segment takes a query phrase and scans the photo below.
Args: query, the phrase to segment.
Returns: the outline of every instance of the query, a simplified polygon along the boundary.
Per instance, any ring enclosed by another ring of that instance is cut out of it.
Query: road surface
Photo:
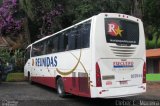
[[[140,106],[138,105],[144,106],[148,105],[153,106],[160,106],[160,96],[158,95],[154,95],[155,92],[155,94],[159,93],[160,95],[160,91],[156,93],[156,91],[152,92],[151,91],[154,87],[149,88],[151,94],[149,93],[148,92],[142,95],[124,98],[112,99],[92,99],[86,98],[70,95],[67,96],[67,98],[61,98],[57,95],[56,90],[48,87],[37,84],[30,85],[28,82],[5,82],[0,84],[0,106],[2,105],[3,106]],[[157,87],[157,90],[159,90],[160,88]]]

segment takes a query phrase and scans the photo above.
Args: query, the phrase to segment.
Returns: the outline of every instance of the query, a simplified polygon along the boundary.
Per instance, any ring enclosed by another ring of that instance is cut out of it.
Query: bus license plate
[[[126,81],[120,81],[120,85],[125,85],[129,83]]]

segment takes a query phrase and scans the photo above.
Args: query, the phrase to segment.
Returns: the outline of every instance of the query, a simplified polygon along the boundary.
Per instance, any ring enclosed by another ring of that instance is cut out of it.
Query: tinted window
[[[72,29],[69,33],[68,35],[69,49],[70,50],[78,49],[85,48],[89,47],[90,39],[89,40],[90,36],[90,27],[91,25],[89,20],[88,22],[86,22],[82,24],[76,26],[72,28]]]
[[[69,50],[71,50],[77,49],[77,35],[78,33],[77,28],[71,28],[73,29],[69,31],[68,38],[68,44],[69,48],[68,46]]]
[[[31,47],[30,47],[26,49],[25,54],[25,62],[29,61],[27,60],[30,59],[30,51]]]
[[[57,37],[48,38],[46,41],[46,48],[45,46],[46,50],[46,54],[54,53],[58,51],[58,37],[56,36]]]
[[[38,56],[42,55],[49,54],[57,52],[61,52],[65,51],[78,49],[85,48],[89,47],[90,35],[91,20],[71,28],[65,31],[51,37],[39,42],[35,44],[33,44],[32,51],[32,56]]]
[[[88,22],[84,23],[81,27],[81,35],[82,39],[81,37],[82,48],[86,48],[89,47],[89,42],[90,44],[89,40],[90,41],[89,37],[90,39],[90,30],[91,24],[89,20]]]
[[[131,44],[135,44],[135,45],[139,44],[139,28],[138,23],[126,20],[121,19],[117,19],[107,18],[105,20],[105,27],[106,39],[108,43],[124,44],[130,45]]]
[[[45,43],[45,41],[40,41],[42,42],[37,43],[32,46],[32,56],[38,56],[46,54],[45,53],[45,48],[44,50],[45,46],[46,41]]]

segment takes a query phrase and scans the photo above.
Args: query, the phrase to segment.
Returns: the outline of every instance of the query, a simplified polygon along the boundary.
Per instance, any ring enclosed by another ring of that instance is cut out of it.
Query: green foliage
[[[2,5],[3,1],[4,0],[0,0],[0,5]]]
[[[21,8],[25,11],[27,19],[29,20],[28,23],[29,29],[31,36],[32,36],[31,41],[32,42],[38,39],[51,34],[54,33],[54,26],[58,27],[60,25],[56,25],[57,21],[56,23],[55,17],[59,16],[62,12],[61,1],[49,0],[37,0],[39,1],[31,0],[20,0]]]
[[[9,73],[7,76],[7,77],[6,81],[10,82],[17,81],[25,81],[24,77],[24,73]]]
[[[146,25],[153,25],[157,27],[158,28],[160,24],[160,18],[159,20],[160,14],[159,8],[160,6],[160,0],[144,0],[144,17],[143,18]]]
[[[160,34],[159,37],[157,41],[157,48],[160,48]]]
[[[75,15],[75,20],[74,18],[73,23],[75,23],[87,18],[92,17],[90,16],[96,15],[103,12],[113,12],[120,13],[131,14],[130,11],[131,7],[130,5],[132,4],[131,0],[97,0],[99,1],[95,0],[84,0],[80,1],[76,1],[79,3],[77,3],[78,5],[75,4],[74,8],[70,8],[71,10],[75,10],[73,12]]]
[[[160,11],[158,11],[160,6],[160,1],[158,0],[58,0],[60,1],[54,0],[19,0],[20,5],[26,15],[26,19],[28,19],[28,23],[29,29],[28,31],[31,35],[31,42],[33,42],[38,39],[39,34],[44,34],[42,37],[47,35],[48,29],[47,31],[48,25],[46,25],[43,19],[45,15],[49,13],[50,11],[57,10],[57,5],[62,5],[63,13],[57,16],[51,17],[50,31],[52,31],[49,33],[53,33],[67,27],[72,25],[80,21],[103,12],[123,13],[135,16],[143,16],[143,20],[145,28],[146,36],[146,42],[147,48],[151,48],[160,47],[160,38],[157,40],[160,34],[160,26],[159,28],[160,22],[159,18],[160,16]],[[151,40],[147,38],[150,38],[150,34],[153,39]],[[40,29],[45,29],[43,30]]]
[[[23,51],[22,51],[18,49],[19,50],[15,50],[13,57],[15,62],[14,62],[16,66],[22,70],[24,66],[24,57],[23,53],[24,55]]]
[[[156,32],[153,36],[153,38],[150,42],[149,40],[149,48],[155,48],[156,44],[156,38],[157,40]]]
[[[146,49],[149,49],[150,48],[148,36],[147,38],[146,36],[145,41],[146,45]]]
[[[10,51],[6,49],[0,49],[0,58],[3,62],[4,67],[7,67],[7,64],[5,63],[9,63],[14,64],[15,67],[21,70],[23,70],[24,64],[24,60],[23,51],[19,50],[19,49],[14,51],[14,53],[12,50],[13,54],[14,55],[11,55],[11,51]]]
[[[34,14],[32,10],[34,9],[34,8],[31,1],[33,0],[19,0],[21,8],[24,10],[28,17],[32,20],[34,20]]]
[[[160,46],[160,36],[159,38],[160,33],[157,28],[158,27],[156,27],[152,25],[148,25],[145,29],[146,35],[147,33],[146,38],[146,48],[148,49],[159,48]]]
[[[134,15],[132,11],[137,8],[135,4],[135,1],[133,0],[63,0],[59,1],[53,0],[37,0],[39,1],[31,0],[20,0],[21,8],[24,10],[29,21],[29,30],[32,37],[31,38],[31,42],[37,40],[39,34],[45,36],[47,36],[47,32],[53,33],[57,31],[72,25],[78,22],[97,14],[104,12],[112,12],[121,13],[130,14]],[[51,30],[48,31],[44,20],[43,19],[45,14],[48,14],[50,11],[57,10],[57,7],[55,6],[60,5],[58,4],[62,5],[63,12],[62,14],[57,16],[53,16],[50,23],[51,23],[49,26]],[[138,2],[140,5],[142,1],[138,1]],[[141,12],[141,8],[138,8],[140,10]]]
[[[3,62],[10,62],[10,57],[11,59],[10,53],[7,49],[3,48],[1,48],[0,51],[0,60],[1,58]]]
[[[160,46],[160,26],[159,28],[160,22],[160,18],[159,20],[160,14],[159,8],[160,6],[160,1],[158,0],[144,0],[144,15],[143,19],[144,23],[146,29],[145,32],[154,36],[156,36],[156,42],[155,40],[151,41],[152,43],[148,45],[151,45],[146,48],[149,48],[153,47],[155,48],[159,48]]]
[[[147,25],[149,26],[145,27],[145,32],[148,34],[152,34],[156,32],[157,32],[156,29],[156,27],[152,25]]]
[[[152,49],[157,47],[157,32],[154,32],[151,40],[149,40],[147,36],[146,41],[146,48],[148,49]]]

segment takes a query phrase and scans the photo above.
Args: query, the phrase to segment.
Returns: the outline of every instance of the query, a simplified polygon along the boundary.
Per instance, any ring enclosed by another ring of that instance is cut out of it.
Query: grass
[[[160,74],[147,74],[146,77],[147,81],[160,81]]]
[[[7,76],[6,81],[10,82],[21,81],[25,81],[24,74],[25,73],[9,73]]]

